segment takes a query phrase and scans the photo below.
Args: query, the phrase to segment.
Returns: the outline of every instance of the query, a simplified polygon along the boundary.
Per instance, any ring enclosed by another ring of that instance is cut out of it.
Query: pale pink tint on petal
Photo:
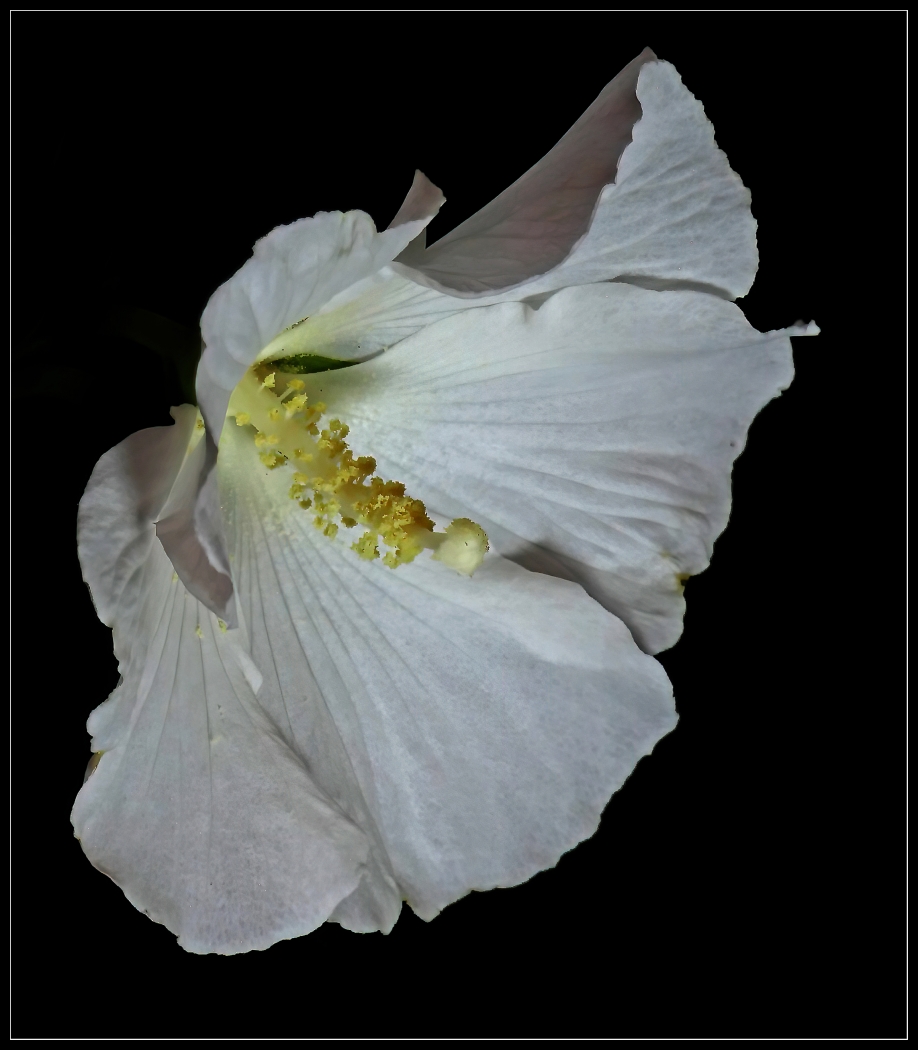
[[[593,104],[544,158],[489,204],[426,250],[421,258],[412,248],[396,261],[411,266],[445,290],[468,294],[483,294],[518,285],[559,265],[588,228],[602,188],[614,181],[622,153],[631,141],[633,127],[642,114],[635,90],[641,67],[656,56],[647,48],[605,87]]]
[[[216,461],[216,447],[208,437],[200,441],[183,465],[162,515],[155,524],[155,531],[176,572],[190,593],[231,626],[236,626],[236,611],[223,538],[217,491],[213,484],[208,484]]]
[[[99,618],[110,627],[122,594],[138,566],[144,561],[155,538],[153,523],[160,515],[181,469],[197,415],[193,406],[185,405],[172,409],[176,425],[144,429],[132,434],[102,456],[95,467],[80,503],[78,518],[78,549],[84,579],[89,587]]]
[[[231,626],[235,625],[235,607],[222,536],[222,524],[216,488],[207,484],[216,458],[216,449],[206,437],[188,454],[197,419],[197,409],[186,405],[171,409],[176,425],[146,429],[129,436],[98,460],[80,504],[78,520],[78,550],[84,578],[88,584],[100,619],[110,626],[138,567],[148,555],[157,537],[189,591]]]
[[[420,170],[416,170],[412,184],[406,197],[395,217],[389,225],[388,229],[392,229],[406,223],[430,218],[437,213],[444,202],[445,198],[441,190],[430,181]]]

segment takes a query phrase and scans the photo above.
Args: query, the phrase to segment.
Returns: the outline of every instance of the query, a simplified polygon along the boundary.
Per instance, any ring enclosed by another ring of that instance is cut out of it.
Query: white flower
[[[607,799],[677,720],[668,679],[651,655],[675,643],[682,629],[682,580],[704,569],[729,513],[729,472],[755,413],[792,380],[789,336],[816,328],[758,334],[731,300],[748,292],[756,269],[755,228],[746,191],[714,143],[712,128],[672,67],[645,52],[621,73],[551,153],[481,212],[426,250],[423,232],[443,198],[420,173],[391,228],[379,234],[365,213],[323,213],[275,230],[256,244],[253,258],[214,294],[201,319],[205,347],[198,376],[199,406],[173,409],[176,425],[135,433],[99,460],[80,506],[80,557],[100,618],[112,627],[123,681],[89,721],[97,758],[74,807],[73,824],[89,858],[189,951],[230,953],[262,948],[334,920],[355,931],[391,930],[404,900],[426,919],[471,890],[520,884],[594,832]]]

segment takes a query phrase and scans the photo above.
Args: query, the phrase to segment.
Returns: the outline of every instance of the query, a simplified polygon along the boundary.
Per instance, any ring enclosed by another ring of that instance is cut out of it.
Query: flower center
[[[336,417],[325,422],[326,405],[320,400],[309,405],[304,382],[295,375],[273,370],[267,364],[251,368],[232,394],[227,414],[234,417],[237,426],[250,428],[260,461],[269,469],[293,468],[288,497],[312,515],[314,526],[333,540],[342,526],[349,530],[362,525],[365,530],[350,546],[360,557],[370,560],[380,558],[391,569],[410,562],[424,549],[432,549],[434,558],[469,577],[479,567],[489,546],[484,529],[467,518],[454,519],[444,532],[436,532],[423,502],[406,494],[404,484],[375,476],[376,462],[372,457],[355,457],[347,443],[348,426]]]

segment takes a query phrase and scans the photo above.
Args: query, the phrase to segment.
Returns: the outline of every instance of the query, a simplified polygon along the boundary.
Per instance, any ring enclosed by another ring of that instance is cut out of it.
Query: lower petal
[[[101,759],[77,797],[72,816],[76,835],[93,864],[112,878],[136,907],[177,934],[181,945],[191,952],[228,954],[266,948],[278,940],[302,935],[316,928],[359,883],[367,852],[366,837],[325,797],[253,698],[259,675],[230,632],[174,578],[173,567],[155,538],[136,583],[144,597],[115,628],[122,680],[112,697],[92,714],[89,727]]]
[[[221,439],[220,468],[240,614],[264,680],[258,699],[323,790],[365,831],[373,844],[376,889],[352,903],[355,916],[333,916],[353,928],[369,929],[374,906],[381,913],[377,929],[392,924],[388,893],[405,898],[424,919],[471,890],[514,885],[547,867],[595,830],[608,798],[676,721],[670,685],[660,665],[640,652],[623,624],[586,595],[578,585],[529,572],[499,557],[488,557],[473,578],[461,577],[425,555],[393,571],[378,562],[363,562],[348,546],[345,530],[329,540],[288,497],[285,471],[258,469],[251,438],[230,424]]]

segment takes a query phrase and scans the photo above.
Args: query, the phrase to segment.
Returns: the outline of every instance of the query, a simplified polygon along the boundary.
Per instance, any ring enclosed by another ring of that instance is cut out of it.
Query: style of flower
[[[380,233],[364,212],[323,213],[272,231],[204,309],[197,407],[173,408],[174,425],[134,433],[99,460],[79,508],[79,554],[99,617],[112,628],[123,680],[89,720],[95,755],[73,810],[73,825],[91,862],[114,879],[135,906],[174,932],[189,951],[231,953],[262,949],[331,921],[358,932],[392,929],[404,900],[425,920],[470,891],[520,884],[594,832],[610,796],[676,721],[671,687],[653,654],[674,644],[681,631],[684,579],[704,569],[729,513],[729,474],[754,414],[792,381],[790,335],[815,332],[815,326],[760,334],[732,302],[751,287],[758,260],[748,194],[714,142],[712,127],[671,66],[645,51],[617,76],[554,150],[494,201],[428,249],[423,231],[444,198],[419,172],[391,227]]]

